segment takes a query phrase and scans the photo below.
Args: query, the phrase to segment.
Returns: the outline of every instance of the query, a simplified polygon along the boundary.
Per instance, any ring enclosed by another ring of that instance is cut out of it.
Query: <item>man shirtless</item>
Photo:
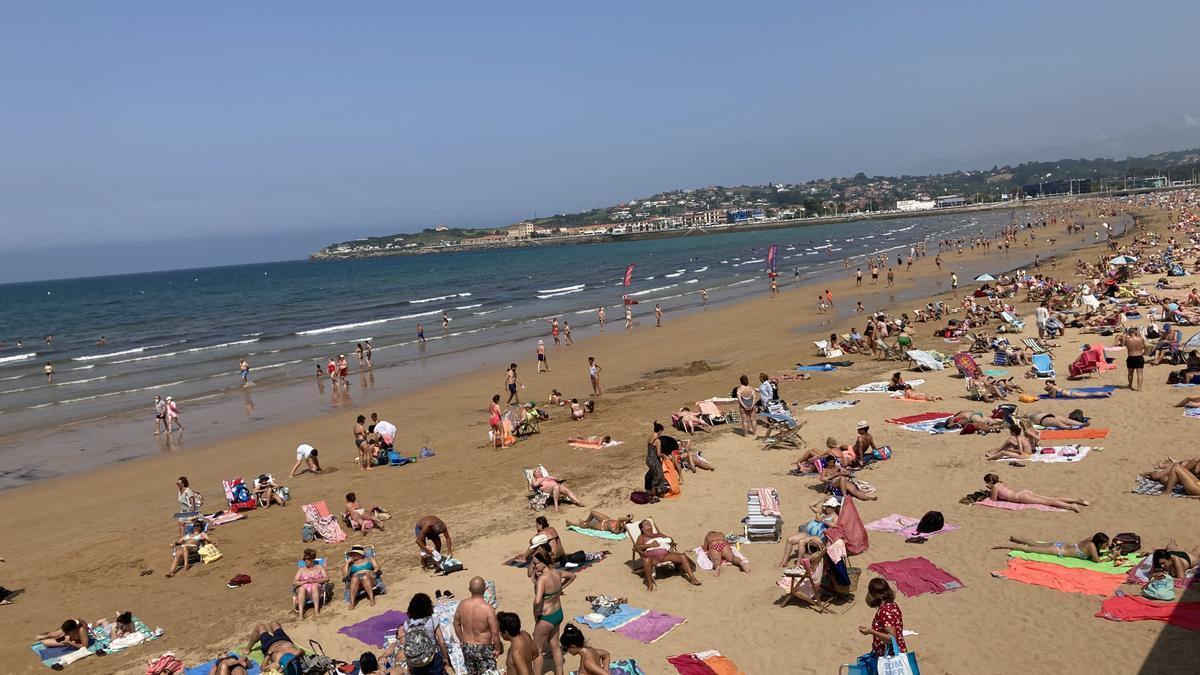
[[[462,646],[467,674],[472,675],[479,675],[496,670],[496,660],[503,651],[495,610],[483,597],[487,585],[482,577],[476,576],[469,581],[470,598],[463,600],[456,609],[453,621],[454,632]]]
[[[452,539],[444,522],[435,516],[425,516],[416,523],[415,530],[415,540],[419,550],[422,564],[425,567],[431,566],[433,562],[432,558],[434,553],[442,554],[442,546],[441,537],[444,536],[446,541],[446,549],[444,555],[448,557],[452,556]]]
[[[528,633],[521,630],[521,621],[517,614],[509,612],[501,612],[497,614],[497,619],[500,635],[510,643],[506,663],[506,672],[510,675],[533,675],[533,662],[538,655],[533,639]]]
[[[256,644],[260,644],[264,659],[261,665],[265,669],[273,665],[281,671],[286,671],[288,664],[295,658],[302,656],[304,652],[295,645],[293,640],[286,634],[278,622],[273,622],[268,625],[259,624],[253,629],[246,647],[247,652],[251,652]]]
[[[873,437],[869,432],[869,426],[865,420],[859,422],[857,429],[857,436],[853,448],[855,455],[859,464],[863,464],[867,451],[874,451],[876,447]]]
[[[1145,362],[1145,352],[1146,342],[1136,327],[1130,327],[1122,337],[1119,344],[1125,347],[1127,352],[1126,362],[1128,379],[1128,385],[1131,390],[1140,391],[1143,387],[1143,374]],[[1133,387],[1136,374],[1137,387]]]
[[[517,364],[512,363],[506,372],[505,376],[508,393],[507,405],[512,405],[514,402],[520,405],[520,400],[518,392],[518,387],[520,383],[517,373]]]

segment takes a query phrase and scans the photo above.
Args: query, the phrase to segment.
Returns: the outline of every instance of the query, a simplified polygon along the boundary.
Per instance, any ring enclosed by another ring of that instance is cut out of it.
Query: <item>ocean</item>
[[[256,395],[315,378],[315,368],[331,356],[346,354],[355,372],[354,345],[370,340],[374,348],[372,378],[445,356],[466,366],[474,360],[460,356],[549,336],[549,320],[555,316],[579,332],[597,324],[596,308],[605,306],[610,330],[623,327],[622,293],[640,301],[634,312],[643,322],[658,302],[668,313],[700,307],[699,289],[707,289],[714,304],[765,293],[767,246],[778,243],[780,281],[785,284],[816,279],[844,273],[842,260],[880,253],[906,256],[912,243],[926,241],[933,256],[939,239],[993,232],[1011,223],[1013,211],[1000,211],[846,223],[739,233],[700,234],[678,238],[310,263],[299,261],[1,285],[0,338],[8,344],[0,351],[0,425],[5,436],[86,420],[91,425],[113,416],[150,412],[154,394],[172,395],[185,411],[200,402],[242,395],[238,359],[248,358]],[[637,264],[629,289],[621,284],[629,263]],[[56,378],[48,384],[41,369],[53,363]],[[416,340],[416,323],[423,322],[427,344]],[[452,318],[447,331],[440,325],[443,310]]]

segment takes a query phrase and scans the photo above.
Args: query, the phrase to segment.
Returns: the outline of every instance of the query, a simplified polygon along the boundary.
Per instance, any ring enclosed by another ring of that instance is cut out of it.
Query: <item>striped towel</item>
[[[1132,492],[1136,494],[1151,496],[1157,496],[1162,494],[1165,489],[1165,485],[1146,477],[1142,476],[1138,476],[1136,485]],[[1174,489],[1171,495],[1173,497],[1187,497],[1186,492],[1182,485],[1177,484]]]
[[[758,488],[756,491],[759,501],[760,513],[765,516],[781,516],[780,507],[776,491],[772,488]]]

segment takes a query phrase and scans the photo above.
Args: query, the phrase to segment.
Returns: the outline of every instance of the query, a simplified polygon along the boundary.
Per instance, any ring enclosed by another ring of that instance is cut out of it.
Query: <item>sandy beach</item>
[[[1098,201],[1081,201],[1070,216],[1085,232],[1067,238],[1062,221],[1039,231],[1036,246],[944,255],[943,272],[934,269],[935,242],[910,274],[897,269],[897,288],[854,284],[852,273],[831,286],[837,314],[816,314],[814,286],[788,287],[778,298],[762,298],[679,317],[670,315],[655,329],[652,306],[641,305],[633,332],[610,312],[606,334],[578,333],[575,345],[549,348],[550,373],[536,374],[533,343],[519,362],[523,399],[544,402],[552,387],[569,397],[588,398],[587,356],[597,357],[605,388],[594,415],[575,423],[558,407],[537,435],[497,452],[487,444],[487,402],[502,389],[505,363],[485,363],[473,375],[428,383],[418,392],[176,453],[121,464],[0,493],[1,584],[20,593],[0,613],[0,626],[9,637],[0,648],[5,672],[38,672],[44,669],[29,649],[33,636],[73,616],[93,620],[129,609],[166,635],[157,641],[69,666],[69,673],[144,673],[146,660],[170,649],[190,667],[226,649],[240,648],[254,623],[278,619],[299,643],[316,638],[332,656],[350,660],[367,647],[336,630],[389,609],[403,610],[413,593],[447,589],[462,599],[474,574],[496,581],[500,607],[530,621],[531,587],[524,571],[501,563],[525,548],[534,528],[521,469],[541,464],[564,479],[590,507],[611,515],[649,516],[685,550],[701,544],[706,531],[741,532],[747,489],[770,486],[780,493],[785,536],[812,518],[808,506],[822,497],[816,478],[790,476],[797,449],[762,451],[762,443],[720,427],[692,438],[718,470],[684,475],[681,497],[642,507],[629,502],[629,491],[641,488],[650,424],[699,399],[727,395],[740,375],[792,373],[794,364],[820,362],[812,341],[863,323],[852,307],[910,313],[932,296],[951,303],[948,272],[957,271],[962,295],[977,274],[1007,271],[1058,254],[1059,263],[1040,272],[1069,279],[1075,258],[1095,260],[1105,249],[1091,243]],[[1168,454],[1191,457],[1178,443],[1196,422],[1172,407],[1182,391],[1163,385],[1168,367],[1147,367],[1145,392],[1118,390],[1109,400],[1041,401],[1020,408],[1065,414],[1078,407],[1111,432],[1081,463],[1010,467],[981,458],[1001,436],[930,435],[908,431],[883,420],[930,411],[989,410],[992,406],[964,399],[964,382],[950,370],[925,375],[920,391],[946,397],[942,402],[904,402],[879,394],[839,395],[843,388],[885,379],[908,364],[854,357],[854,366],[781,383],[781,396],[794,405],[810,448],[830,437],[852,442],[856,420],[868,420],[878,444],[892,446],[893,457],[861,475],[875,487],[878,500],[857,504],[865,522],[895,513],[917,516],[935,508],[960,529],[914,546],[895,534],[871,532],[870,549],[853,562],[864,570],[856,603],[823,615],[799,606],[777,607],[780,543],[742,545],[753,570],[701,575],[702,588],[669,574],[648,594],[630,565],[630,541],[601,541],[566,531],[564,520],[586,517],[587,508],[542,512],[560,532],[566,550],[612,550],[611,556],[582,572],[563,600],[568,619],[590,612],[585,596],[600,593],[628,597],[631,604],[683,617],[688,621],[652,645],[585,628],[589,643],[638,662],[647,674],[672,672],[666,656],[717,649],[747,673],[829,673],[871,648],[856,627],[869,624],[874,611],[863,603],[870,563],[922,556],[963,581],[963,589],[899,600],[923,673],[1175,672],[1195,647],[1195,634],[1156,622],[1118,623],[1093,618],[1102,599],[994,578],[990,572],[1005,568],[1005,552],[989,550],[1012,535],[1075,542],[1097,532],[1138,532],[1147,551],[1176,536],[1184,547],[1196,546],[1194,500],[1132,495],[1134,476]],[[386,572],[389,593],[350,612],[338,598],[319,618],[300,621],[289,612],[291,579],[302,550],[300,505],[322,500],[338,511],[349,491],[393,513],[386,530],[314,548],[337,559],[350,543],[372,543]],[[270,473],[293,494],[289,506],[259,510],[210,532],[225,558],[167,580],[177,476],[185,475],[206,497],[205,512],[222,508],[221,480]],[[999,510],[959,504],[990,472],[1040,493],[1080,495],[1092,503],[1081,514]],[[403,467],[359,470],[350,435],[355,415],[374,412],[398,425],[397,446],[407,455],[429,446],[438,455]],[[442,579],[419,570],[410,527],[428,513],[445,520],[467,570]],[[325,472],[286,479],[297,443],[319,447]],[[1070,329],[1054,351],[1060,374],[1091,336]],[[608,434],[624,444],[598,451],[568,447],[568,436]],[[953,351],[932,329],[945,324],[917,323],[916,347]],[[803,406],[829,398],[858,398],[860,403],[845,410],[805,412]],[[1094,375],[1086,385],[1124,385],[1124,367]],[[1141,209],[1144,228],[1163,227],[1161,213]],[[225,583],[239,572],[253,576],[252,584],[232,590]],[[1031,336],[1033,306],[1020,303]]]

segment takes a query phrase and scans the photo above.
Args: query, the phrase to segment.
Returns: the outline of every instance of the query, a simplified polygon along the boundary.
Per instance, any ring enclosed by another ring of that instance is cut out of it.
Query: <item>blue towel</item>
[[[215,659],[204,663],[190,667],[185,669],[183,675],[207,675],[215,661]],[[251,660],[251,666],[247,671],[248,675],[258,675],[261,671],[260,665]],[[231,655],[237,655],[231,653]]]
[[[635,608],[625,604],[621,604],[617,612],[605,618],[602,622],[598,623],[589,622],[583,616],[575,618],[576,622],[595,629],[613,630],[647,612],[647,609]]]
[[[1118,389],[1118,386],[1108,385],[1103,386],[1083,387],[1079,387],[1069,388],[1073,391],[1091,394],[1098,394],[1109,393]],[[1039,399],[1054,399],[1055,397],[1044,393],[1039,395]],[[1067,396],[1059,400],[1071,400]],[[1103,398],[1100,395],[1093,398]],[[1077,398],[1089,398],[1087,397],[1074,397]]]
[[[828,364],[821,364],[819,365],[815,365],[797,366],[795,370],[800,371],[827,372],[836,370],[835,366]]]

